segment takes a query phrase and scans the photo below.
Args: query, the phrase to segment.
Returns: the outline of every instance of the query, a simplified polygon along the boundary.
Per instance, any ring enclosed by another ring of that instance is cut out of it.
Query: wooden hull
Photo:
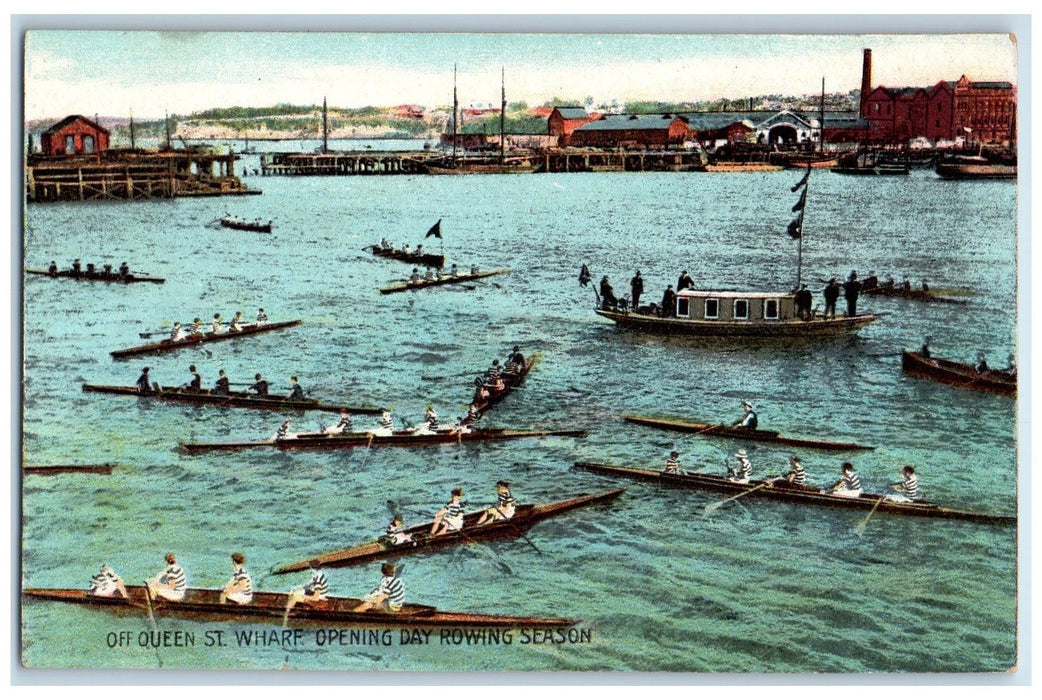
[[[897,287],[874,287],[869,289],[863,289],[862,294],[867,295],[906,299],[930,303],[966,304],[968,300],[947,296],[930,291],[916,290],[907,290]]]
[[[628,422],[649,427],[680,432],[693,433],[706,437],[724,437],[748,441],[774,443],[788,446],[829,451],[843,451],[870,450],[875,448],[851,442],[840,442],[782,436],[776,431],[751,430],[737,427],[693,422],[674,418],[658,418],[645,416],[623,415],[623,419]]]
[[[430,280],[422,279],[415,282],[407,281],[379,289],[380,294],[386,294],[423,289],[429,287],[462,283],[511,272],[511,269],[497,269],[475,273],[465,273],[452,276],[443,276],[439,278]]]
[[[966,389],[1015,397],[1017,392],[1017,381],[1006,373],[994,370],[979,374],[972,365],[965,364],[939,358],[925,358],[920,354],[908,351],[902,351],[902,370],[911,375]]]
[[[418,255],[397,250],[387,250],[374,246],[370,248],[374,256],[392,259],[411,264],[435,268],[443,268],[445,261],[445,256],[441,255],[425,253]]]
[[[853,333],[873,322],[876,317],[872,315],[860,315],[853,317],[839,317],[827,320],[820,317],[807,321],[797,319],[773,321],[723,321],[665,318],[638,313],[632,313],[595,309],[597,314],[614,322],[621,328],[656,334],[713,338],[741,338],[786,339],[833,337]]]
[[[936,172],[942,179],[1016,179],[1018,175],[1016,165],[991,164],[975,164],[937,163]]]
[[[150,283],[161,284],[165,283],[165,278],[129,274],[124,276],[114,273],[95,272],[91,273],[83,271],[77,274],[69,270],[60,271],[56,273],[51,273],[46,270],[26,269],[24,273],[29,274],[82,281],[125,284],[136,283]]]
[[[246,325],[241,331],[235,332],[227,331],[216,334],[210,332],[176,341],[166,339],[161,342],[109,352],[114,359],[119,359],[141,355],[162,353],[179,349],[185,347],[192,347],[206,343],[230,340],[293,327],[302,325],[301,319],[293,321]]]
[[[979,524],[1007,526],[1015,526],[1018,522],[1016,516],[993,515],[948,509],[927,502],[914,502],[906,503],[884,500],[881,494],[863,494],[856,499],[823,493],[817,489],[775,486],[762,487],[763,481],[752,480],[747,483],[734,482],[725,477],[702,473],[668,474],[664,472],[638,468],[607,465],[576,461],[575,468],[606,475],[653,482],[672,487],[708,490],[731,494],[743,494],[748,498],[767,499],[797,504],[909,516],[975,522]]]
[[[96,465],[27,465],[23,466],[23,474],[50,475],[69,473],[111,474],[115,465],[110,463]]]
[[[272,233],[272,224],[260,224],[248,222],[240,222],[223,219],[219,222],[222,227],[237,230],[265,233]]]
[[[782,170],[783,166],[775,164],[759,162],[729,162],[724,161],[720,162],[706,164],[704,167],[704,172],[769,172]]]
[[[274,441],[211,443],[182,443],[180,449],[188,454],[211,451],[234,451],[259,448],[271,448],[283,450],[326,450],[380,447],[419,447],[463,443],[499,441],[527,438],[556,436],[571,437],[585,437],[587,432],[583,430],[529,430],[483,429],[465,433],[440,432],[431,434],[419,432],[397,431],[391,435],[378,435],[371,433],[352,433],[345,435],[327,435],[316,433],[299,434],[297,438]]]
[[[504,388],[498,391],[493,390],[489,390],[489,396],[482,402],[475,405],[478,413],[483,413],[504,400],[516,387],[520,385],[529,372],[540,360],[540,356],[537,354],[529,357],[521,371],[515,374],[504,373],[501,375],[503,379]]]
[[[879,165],[875,166],[851,166],[853,167],[842,166],[834,167],[830,170],[835,173],[851,175],[877,176],[898,175],[909,175],[910,169],[906,166],[894,166]]]
[[[315,556],[275,568],[271,574],[282,574],[309,569],[310,561],[317,560],[324,567],[345,567],[380,559],[394,558],[481,541],[518,538],[539,522],[579,508],[611,502],[624,492],[624,488],[590,495],[585,495],[564,501],[543,504],[519,506],[513,518],[476,525],[484,510],[465,515],[463,531],[450,531],[436,537],[429,536],[433,523],[429,522],[409,528],[405,533],[411,536],[413,541],[394,546],[385,538],[348,548]]]
[[[141,394],[136,387],[82,384],[83,392],[130,396],[146,399],[222,407],[243,408],[278,411],[317,411],[339,413],[342,409],[354,414],[367,414],[376,415],[382,412],[383,408],[368,406],[342,406],[325,404],[317,400],[290,400],[272,396],[262,397],[246,392],[233,392],[228,395],[215,395],[204,391],[200,393],[181,390],[175,387],[161,387],[159,392]]]
[[[362,600],[353,598],[329,597],[326,601],[296,605],[288,616],[288,623],[292,626],[312,624],[354,626],[396,627],[400,626],[434,628],[443,627],[492,627],[515,628],[540,627],[571,627],[576,621],[554,618],[505,616],[441,611],[429,606],[405,604],[399,613],[389,613],[379,610],[353,612]],[[252,604],[219,603],[220,590],[190,589],[183,601],[175,602],[153,599],[151,609],[157,617],[172,617],[211,621],[250,623],[265,623],[271,626],[281,626],[288,597],[287,593],[255,592]],[[22,591],[23,596],[30,599],[85,605],[91,608],[146,619],[151,611],[144,586],[126,586],[129,598],[92,596],[83,590],[27,588]]]

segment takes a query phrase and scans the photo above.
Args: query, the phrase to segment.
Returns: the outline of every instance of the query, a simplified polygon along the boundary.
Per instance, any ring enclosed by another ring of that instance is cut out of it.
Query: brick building
[[[52,126],[41,134],[41,150],[44,155],[51,156],[91,155],[103,153],[109,149],[109,131],[95,122],[80,115],[71,115]]]
[[[596,119],[596,115],[589,114],[584,107],[574,106],[565,106],[561,107],[554,107],[547,119],[548,131],[549,135],[557,137],[558,145],[564,147],[569,146],[572,133],[580,127]]]
[[[609,115],[587,123],[571,132],[570,145],[578,147],[623,148],[651,148],[683,144],[690,136],[687,119],[681,116],[665,115]]]

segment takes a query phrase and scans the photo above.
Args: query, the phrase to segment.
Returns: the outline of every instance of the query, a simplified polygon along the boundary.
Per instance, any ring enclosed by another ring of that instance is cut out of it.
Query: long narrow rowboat
[[[383,409],[379,407],[365,406],[330,405],[315,399],[292,400],[273,396],[260,396],[247,392],[231,392],[227,395],[217,395],[207,392],[198,392],[186,391],[176,387],[160,387],[156,392],[143,394],[134,386],[116,386],[85,384],[81,385],[84,392],[128,396],[145,399],[214,406],[280,411],[318,411],[339,413],[342,409],[354,414],[379,414]]]
[[[677,418],[661,418],[645,416],[623,415],[625,421],[654,428],[696,434],[706,437],[723,437],[758,442],[766,442],[795,447],[832,451],[870,450],[876,448],[851,442],[843,442],[791,437],[784,436],[775,431],[753,430],[732,426],[692,422]]]
[[[259,221],[249,221],[236,218],[225,217],[220,219],[220,226],[236,230],[266,233],[272,233],[273,225],[270,221],[266,224]]]
[[[175,341],[168,338],[157,343],[109,352],[114,359],[166,352],[186,347],[197,346],[201,344],[235,339],[298,326],[302,324],[301,320],[244,325],[240,331],[229,330],[216,334],[211,332],[191,336]]]
[[[417,254],[413,252],[406,253],[402,250],[382,248],[374,245],[369,247],[374,256],[397,260],[403,262],[435,268],[440,268],[444,266],[445,260],[445,256],[431,253],[425,253]]]
[[[974,522],[980,524],[1009,526],[1017,523],[1016,516],[993,515],[949,509],[927,502],[901,502],[885,500],[882,494],[863,494],[857,498],[837,496],[822,492],[817,489],[779,486],[765,486],[766,482],[759,480],[751,480],[746,483],[735,482],[725,477],[704,473],[669,474],[661,471],[583,462],[575,462],[576,468],[606,475],[660,483],[665,486],[741,494],[749,498],[768,499],[797,504],[868,511],[898,515]]]
[[[440,431],[435,433],[409,430],[395,431],[389,435],[379,435],[375,433],[359,432],[344,434],[300,433],[294,438],[272,441],[208,443],[182,443],[179,448],[188,454],[212,451],[233,451],[257,448],[272,448],[284,450],[326,450],[374,447],[416,447],[460,443],[500,441],[527,438],[555,436],[572,437],[585,437],[588,433],[583,430],[522,430],[500,429],[474,429],[469,432]]]
[[[927,358],[918,353],[903,350],[902,357],[902,368],[907,374],[962,388],[1014,397],[1017,392],[1017,383],[1015,375],[999,370],[991,370],[978,373],[973,365],[932,357]]]
[[[536,353],[527,359],[524,366],[516,373],[502,372],[501,377],[503,381],[503,388],[498,390],[488,389],[489,395],[482,400],[474,402],[475,408],[480,414],[501,402],[518,386],[519,386],[530,371],[542,359],[540,354]]]
[[[942,294],[932,291],[928,291],[912,289],[908,290],[898,287],[885,287],[881,286],[862,290],[862,293],[866,295],[906,299],[930,303],[964,304],[969,303],[967,299]]]
[[[542,504],[518,506],[514,516],[508,520],[493,521],[477,526],[477,521],[485,511],[479,511],[465,515],[463,531],[450,531],[435,537],[429,536],[433,523],[429,522],[409,528],[403,532],[411,537],[411,541],[396,545],[391,543],[386,537],[359,545],[311,557],[307,559],[275,568],[271,574],[282,574],[309,569],[310,561],[317,560],[325,567],[345,567],[379,559],[392,558],[480,541],[502,539],[514,539],[522,536],[537,523],[575,509],[610,502],[623,493],[624,488],[590,495],[584,495],[563,501]]]
[[[289,594],[270,592],[254,592],[252,603],[243,605],[232,602],[222,603],[218,600],[222,591],[209,589],[189,589],[185,599],[179,602],[153,599],[150,606],[144,586],[125,586],[130,598],[93,596],[83,590],[65,589],[26,588],[22,595],[31,599],[77,604],[126,616],[147,617],[152,610],[154,615],[212,621],[227,621],[243,623],[265,623],[276,626],[281,624]],[[402,626],[430,628],[452,627],[561,628],[574,626],[576,621],[556,618],[522,617],[441,611],[431,606],[406,604],[399,613],[389,613],[379,610],[360,612],[353,611],[363,601],[355,598],[329,597],[326,601],[296,605],[289,614],[288,620],[299,625],[315,624],[353,626],[395,627]]]
[[[165,283],[165,278],[142,275],[129,274],[124,276],[117,273],[93,272],[81,271],[77,273],[70,270],[64,270],[53,273],[46,270],[32,269],[25,269],[26,274],[40,275],[58,278],[65,278],[83,281],[128,284],[142,282],[161,284]]]
[[[461,273],[454,275],[445,275],[432,279],[422,279],[415,281],[406,281],[378,289],[381,294],[388,294],[413,290],[442,285],[457,284],[511,272],[511,269],[497,269],[473,273]]]
[[[96,465],[23,465],[23,473],[27,474],[48,475],[71,473],[111,474],[115,465],[110,463]]]

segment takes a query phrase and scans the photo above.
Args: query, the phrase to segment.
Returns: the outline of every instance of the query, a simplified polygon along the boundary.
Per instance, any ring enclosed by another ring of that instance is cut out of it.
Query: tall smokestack
[[[871,49],[864,49],[863,54],[863,69],[860,99],[860,116],[864,118],[866,115],[865,102],[871,90],[872,78],[872,54]]]

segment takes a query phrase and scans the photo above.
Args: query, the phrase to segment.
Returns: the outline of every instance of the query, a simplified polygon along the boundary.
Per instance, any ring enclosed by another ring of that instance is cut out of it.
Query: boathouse
[[[672,145],[681,146],[689,137],[690,133],[687,118],[668,114],[643,115],[632,114],[628,115],[608,115],[580,126],[572,132],[569,145],[577,147],[621,148],[659,148]]]
[[[109,131],[95,122],[80,115],[71,115],[52,126],[41,134],[41,152],[47,156],[72,156],[95,155],[107,151],[109,147]]]

